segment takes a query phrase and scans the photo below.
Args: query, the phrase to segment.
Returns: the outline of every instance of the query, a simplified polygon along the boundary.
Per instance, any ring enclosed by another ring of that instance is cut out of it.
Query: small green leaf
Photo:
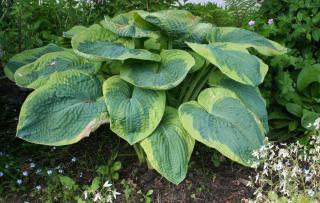
[[[77,189],[78,187],[75,182],[74,180],[67,176],[59,176],[60,183],[68,189],[73,190],[73,189]]]
[[[314,64],[314,65],[307,67],[303,68],[301,72],[299,74],[297,80],[297,87],[299,91],[301,91],[311,84],[311,83],[316,82],[320,83],[320,64]]]

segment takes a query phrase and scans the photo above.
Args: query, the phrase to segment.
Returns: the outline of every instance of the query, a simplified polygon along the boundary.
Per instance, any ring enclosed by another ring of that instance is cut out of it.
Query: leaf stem
[[[202,79],[199,84],[194,91],[193,95],[191,96],[190,100],[195,100],[203,88],[206,84],[208,80],[211,73],[212,72],[214,72],[216,68],[217,67],[211,67],[213,68],[208,68],[207,72]]]
[[[209,68],[211,68],[210,66],[206,66],[202,68],[197,74],[195,78],[192,82],[190,86],[190,87],[185,95],[182,103],[189,101],[191,97],[193,92],[197,86],[197,85],[202,78],[204,77],[207,72]]]
[[[142,149],[138,144],[134,144],[133,146],[135,150],[139,160],[140,165],[141,164],[145,163],[146,160],[145,155]]]

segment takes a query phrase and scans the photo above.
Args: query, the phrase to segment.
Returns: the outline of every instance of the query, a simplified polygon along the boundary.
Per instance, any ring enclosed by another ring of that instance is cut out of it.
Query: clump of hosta
[[[283,144],[277,145],[271,142],[266,141],[266,144],[252,154],[263,162],[259,163],[254,164],[257,172],[255,177],[250,177],[250,181],[248,185],[255,188],[254,194],[257,202],[279,201],[288,202],[306,202],[320,200],[320,135],[319,131],[320,127],[319,122],[320,118],[318,118],[313,125],[316,130],[309,136],[309,142],[305,145],[300,144],[299,142],[288,144]]]
[[[286,53],[286,48],[275,42],[247,30],[231,27],[216,27],[210,23],[202,22],[201,18],[183,10],[167,10],[156,12],[133,11],[106,18],[100,22],[89,27],[77,26],[64,33],[65,37],[71,39],[72,49],[64,48],[51,44],[44,47],[25,51],[13,57],[5,67],[5,74],[19,86],[35,90],[28,96],[21,109],[17,131],[17,137],[34,143],[57,146],[75,143],[88,136],[102,124],[110,123],[110,130],[135,147],[140,160],[146,159],[151,166],[172,183],[179,184],[186,176],[189,162],[196,140],[217,150],[225,156],[245,166],[251,166],[255,159],[251,153],[262,145],[265,135],[268,131],[268,122],[266,104],[257,87],[262,83],[269,67],[259,58],[250,52],[251,48],[266,56],[280,55]]]

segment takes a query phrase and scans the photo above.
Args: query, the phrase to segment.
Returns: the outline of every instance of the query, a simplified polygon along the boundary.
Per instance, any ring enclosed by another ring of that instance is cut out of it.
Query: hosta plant
[[[16,136],[30,142],[55,146],[71,144],[77,142],[104,123],[110,123],[111,130],[130,144],[134,146],[141,161],[145,157],[149,165],[170,181],[176,184],[180,183],[186,176],[189,161],[196,140],[217,150],[230,159],[247,166],[251,166],[255,159],[252,155],[252,151],[261,147],[268,129],[266,106],[257,86],[262,83],[269,67],[251,51],[269,56],[286,53],[286,49],[277,43],[264,38],[250,31],[231,27],[216,27],[208,23],[201,22],[201,18],[182,10],[166,10],[157,12],[134,11],[118,15],[112,18],[107,17],[99,23],[89,27],[77,26],[64,33],[65,37],[71,39],[72,49],[59,47],[51,44],[44,47],[23,52],[13,57],[5,68],[6,74],[20,86],[34,89],[22,106]]]

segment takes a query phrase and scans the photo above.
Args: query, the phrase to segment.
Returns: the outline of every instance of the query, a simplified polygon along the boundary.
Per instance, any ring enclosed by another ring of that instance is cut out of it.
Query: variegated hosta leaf
[[[124,139],[131,145],[136,143],[149,136],[156,128],[160,122],[165,109],[165,103],[166,97],[164,91],[158,91],[142,89],[137,87],[133,87],[128,83],[124,81],[118,76],[112,76],[105,81],[103,85],[103,93],[110,119],[111,130]]]
[[[191,14],[190,12],[182,10],[162,10],[164,11],[154,12],[145,12],[139,11],[138,13],[143,19],[152,24],[160,28],[161,30],[165,31],[170,34],[182,34],[187,33],[191,30],[192,26],[196,25],[200,20],[201,18],[198,17]]]
[[[262,54],[270,56],[271,55],[279,55],[283,54],[287,52],[287,49],[276,42],[267,39],[255,33],[244,29],[231,27],[214,27],[210,33],[208,35],[208,40],[210,43],[221,42],[225,42],[234,43],[242,46],[246,48],[252,47]]]
[[[33,62],[39,58],[41,56],[47,53],[61,51],[65,50],[64,49],[54,44],[49,44],[45,46],[38,48],[27,50],[24,51],[18,54],[17,54],[10,59],[4,68],[4,72],[7,77],[11,80],[14,81],[14,75],[16,71],[17,70],[21,67],[25,65]]]
[[[27,141],[35,143],[55,146],[72,144],[77,142],[88,135],[100,125],[107,122],[106,113],[106,106],[102,96],[100,81],[96,77],[77,70],[69,70],[52,75],[50,79],[45,85],[38,88],[28,96],[21,108],[17,130],[17,136]]]
[[[223,73],[230,78],[239,82],[245,84],[256,86],[262,83],[266,74],[268,70],[268,66],[261,60],[257,57],[249,53],[245,48],[238,46],[234,44],[224,43],[218,43],[206,45],[204,44],[191,43],[187,43],[189,47],[200,55],[205,58],[211,63],[218,67],[221,71]]]
[[[120,14],[116,16],[111,19],[106,17],[103,21],[100,22],[101,25],[116,34],[122,37],[142,38],[147,37],[153,37],[155,38],[159,36],[153,31],[152,31],[140,21],[144,21],[137,13],[133,11],[128,13]]]
[[[140,142],[140,143],[146,154],[148,160],[152,167],[156,170],[163,176],[170,181],[175,184],[179,184],[186,176],[188,168],[188,162],[191,156],[194,146],[195,142],[193,138],[189,136],[183,127],[179,119],[177,110],[167,106],[161,122],[151,135]]]
[[[205,43],[205,42],[207,38],[207,34],[210,33],[211,29],[212,29],[213,25],[209,23],[199,23],[192,27],[191,27],[190,31],[183,36],[183,40],[188,42],[199,43]]]
[[[137,59],[155,61],[160,61],[160,56],[152,53],[146,50],[140,49],[134,49],[134,44],[133,40],[128,39],[120,38],[112,32],[101,26],[96,24],[76,35],[71,39],[72,46],[76,53],[81,56],[88,59],[97,61],[116,60]]]
[[[315,82],[316,82],[320,83],[320,64],[315,64],[311,66],[303,68],[301,72],[299,74],[297,80],[297,87],[299,91],[301,91],[312,83]]]
[[[217,71],[212,73],[209,77],[208,84],[215,87],[218,86],[225,88],[235,93],[246,107],[251,111],[255,118],[257,123],[258,123],[264,133],[266,133],[269,131],[268,122],[268,116],[266,108],[266,103],[264,99],[260,93],[259,89],[256,87],[251,86],[242,84],[230,79],[224,75],[220,72]]]
[[[71,69],[78,69],[88,73],[93,73],[97,72],[101,64],[100,62],[90,63],[86,63],[82,60],[71,50],[65,50],[67,51],[54,52],[43,55],[34,62],[26,65],[17,70],[14,76],[17,85],[25,87],[35,89],[45,84],[48,80],[48,79],[53,73],[65,71]]]
[[[179,108],[179,117],[183,125],[183,126],[192,137],[210,147],[214,148],[227,157],[235,161],[244,165],[251,166],[255,160],[251,153],[263,145],[264,135],[261,130],[252,113],[235,93],[228,89],[220,87],[208,88],[201,92],[198,98],[198,102],[193,101],[182,104]]]
[[[87,27],[79,25],[73,27],[72,28],[65,32],[63,32],[63,37],[71,39],[72,37],[81,32],[87,29]]]
[[[197,71],[203,67],[204,67],[204,66],[206,62],[206,60],[201,56],[195,52],[191,51],[192,52],[189,52],[193,57],[195,61],[195,65],[193,66],[189,72],[190,73],[196,72]]]
[[[170,89],[177,86],[183,81],[190,69],[194,66],[195,62],[192,56],[188,52],[180,50],[170,49],[172,50],[162,50],[161,55],[161,62],[158,63],[154,62],[130,62],[124,65],[120,70],[120,74],[121,78],[134,85],[140,87],[150,89],[159,90],[163,90]]]

